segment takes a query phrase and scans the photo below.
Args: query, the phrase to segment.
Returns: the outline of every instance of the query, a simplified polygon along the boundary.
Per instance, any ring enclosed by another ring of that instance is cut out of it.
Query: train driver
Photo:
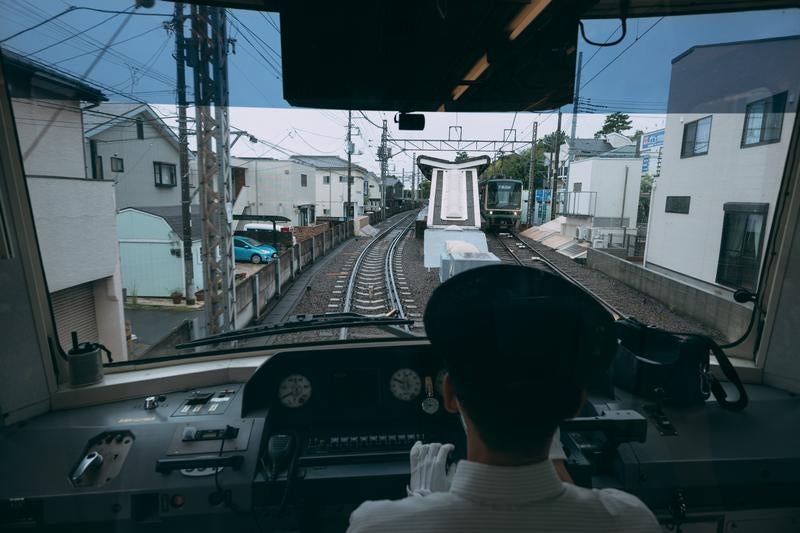
[[[617,347],[610,315],[580,288],[554,275],[531,268],[501,265],[473,269],[452,278],[433,291],[423,318],[432,347],[443,355],[447,371],[443,389],[444,408],[460,415],[466,434],[466,458],[446,471],[446,458],[453,444],[416,444],[411,451],[411,476],[407,498],[393,501],[367,501],[351,514],[349,532],[482,532],[529,531],[658,532],[662,531],[650,510],[637,497],[614,489],[587,489],[573,485],[563,465],[564,456],[557,428],[561,421],[576,414],[585,400],[587,387],[606,369]]]

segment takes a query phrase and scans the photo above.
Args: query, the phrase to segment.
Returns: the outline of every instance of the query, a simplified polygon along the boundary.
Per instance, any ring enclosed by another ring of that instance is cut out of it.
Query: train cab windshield
[[[177,529],[237,526],[254,531],[344,531],[353,510],[365,501],[406,497],[414,444],[454,444],[446,464],[466,460],[469,423],[450,399],[470,387],[450,383],[453,355],[486,351],[485,381],[497,390],[489,423],[525,417],[503,401],[528,386],[519,381],[549,367],[514,368],[505,357],[535,358],[571,346],[596,327],[565,307],[569,301],[598,307],[615,335],[613,355],[581,372],[583,401],[557,422],[565,473],[577,487],[624,490],[640,499],[665,529],[796,531],[800,522],[798,303],[798,184],[800,180],[800,5],[797,1],[485,0],[410,2],[279,0],[0,0],[0,332],[7,341],[0,349],[0,528]],[[512,267],[506,281],[484,294],[471,284],[462,303],[433,310],[428,304],[470,274]],[[584,295],[527,308],[541,279],[565,280]],[[433,328],[479,301],[494,307],[467,314],[459,333],[437,344]],[[495,358],[487,327],[509,348]]]
[[[486,207],[488,209],[519,209],[522,196],[522,182],[498,179],[493,181],[488,184]]]

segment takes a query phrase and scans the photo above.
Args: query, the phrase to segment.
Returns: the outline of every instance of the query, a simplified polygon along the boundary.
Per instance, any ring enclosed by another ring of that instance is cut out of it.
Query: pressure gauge
[[[422,409],[426,414],[433,415],[438,411],[439,407],[439,401],[434,397],[428,397],[423,400],[422,405]]]
[[[291,408],[296,408],[301,407],[309,401],[312,393],[312,387],[309,379],[301,374],[292,374],[283,379],[279,386],[278,393],[280,401],[284,406]]]
[[[418,373],[411,369],[404,368],[398,370],[391,376],[390,383],[390,389],[395,398],[402,401],[411,401],[421,393],[422,385],[421,379]]]

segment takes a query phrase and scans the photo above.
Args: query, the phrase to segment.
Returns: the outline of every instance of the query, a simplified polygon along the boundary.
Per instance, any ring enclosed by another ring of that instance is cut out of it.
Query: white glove
[[[410,481],[407,491],[408,495],[424,496],[434,492],[444,492],[449,490],[450,484],[455,472],[455,464],[447,470],[447,457],[456,447],[452,444],[442,444],[438,443],[424,444],[417,440],[410,452],[410,464],[411,470]]]
[[[560,429],[558,426],[555,431],[550,445],[549,456],[549,460],[566,460],[566,455],[563,448],[560,437]]]

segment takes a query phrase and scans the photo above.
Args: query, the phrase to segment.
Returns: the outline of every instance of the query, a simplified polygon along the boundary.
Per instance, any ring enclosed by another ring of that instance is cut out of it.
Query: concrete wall
[[[170,141],[156,124],[150,114],[140,114],[143,123],[144,139],[137,139],[136,123],[131,120],[125,120],[93,136],[92,140],[96,141],[97,154],[102,157],[103,177],[116,183],[116,194],[117,208],[152,206],[178,206],[181,202],[179,155],[176,144]],[[176,166],[177,179],[175,187],[155,186],[154,162],[170,163]],[[110,157],[123,158],[124,172],[111,172]],[[190,180],[192,192],[197,188],[197,176],[196,161],[192,160],[190,166]],[[193,204],[198,205],[200,195],[194,195]]]
[[[641,182],[641,158],[589,158],[573,162],[567,190],[572,193],[575,183],[581,183],[581,192],[597,192],[595,199],[590,200],[590,195],[586,194],[578,195],[577,206],[580,214],[590,211],[590,203],[594,202],[594,218],[629,218],[627,227],[635,228]]]
[[[778,189],[786,160],[789,140],[794,122],[800,85],[800,70],[788,68],[800,54],[800,39],[789,39],[696,48],[673,63],[662,162],[662,172],[653,187],[645,262],[681,273],[715,285],[724,216],[723,204],[727,202],[769,203],[767,229],[771,225]],[[780,142],[742,148],[741,143],[747,103],[789,90]],[[680,158],[684,124],[712,115],[708,154]],[[691,196],[689,214],[665,213],[666,196]]]
[[[49,289],[52,292],[113,275],[117,268],[119,257],[117,238],[113,182],[79,179],[28,177],[28,185],[38,238]]]
[[[674,311],[698,321],[720,332],[729,340],[734,340],[744,333],[750,320],[751,310],[750,308],[692,286],[680,282],[674,279],[594,249],[588,249],[587,265],[635,289],[656,299]]]
[[[36,99],[32,100],[14,98],[12,103],[25,173],[28,176],[43,176],[81,178],[87,177],[83,148],[83,129],[81,112],[78,101]]]

